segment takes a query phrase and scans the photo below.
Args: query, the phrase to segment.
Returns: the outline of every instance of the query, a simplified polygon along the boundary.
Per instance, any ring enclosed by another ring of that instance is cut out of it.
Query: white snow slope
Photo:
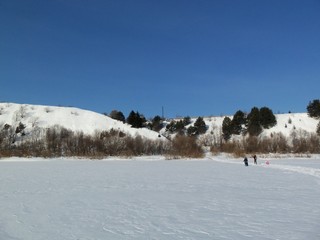
[[[282,133],[285,137],[289,137],[293,134],[299,135],[303,136],[303,134],[308,133],[315,133],[316,131],[317,125],[319,121],[313,118],[310,118],[307,113],[290,113],[286,114],[275,114],[276,119],[277,121],[277,125],[269,129],[264,129],[264,130],[260,137],[265,137],[263,136],[269,137],[273,133]],[[223,117],[208,117],[204,118],[205,122],[208,127],[207,135],[213,133],[216,135],[221,134],[221,129],[222,123],[224,119],[224,115]],[[227,116],[232,119],[234,116]],[[194,117],[193,122],[197,121]]]
[[[48,128],[57,125],[59,125],[75,132],[81,131],[85,134],[94,134],[96,131],[101,132],[101,131],[113,129],[122,131],[133,136],[139,135],[151,139],[159,139],[158,133],[147,129],[146,128],[142,129],[131,128],[131,126],[115,120],[105,115],[77,108],[69,107],[56,107],[50,106],[32,105],[9,103],[0,103],[0,124],[1,128],[6,124],[16,127],[20,122],[26,125],[26,130],[27,136],[31,131],[37,127],[42,128]]]
[[[18,104],[12,103],[0,103],[0,129],[6,124],[16,127],[21,122],[26,125],[26,137],[36,128],[48,128],[55,125],[59,125],[76,132],[81,131],[86,134],[92,134],[96,131],[101,131],[113,129],[122,131],[133,136],[139,135],[151,139],[166,139],[164,138],[159,138],[159,133],[144,128],[140,129],[132,128],[127,124],[114,120],[104,115],[90,111],[69,107],[59,107],[35,105]],[[292,113],[290,114],[275,114],[278,124],[272,128],[264,130],[260,137],[269,136],[273,133],[282,133],[284,136],[289,137],[293,134],[300,135],[304,135],[307,133],[315,133],[318,121],[308,116],[307,113]],[[206,134],[200,137],[206,138],[208,136],[218,138],[221,134],[221,129],[224,116],[220,116],[218,117],[205,117],[204,120],[208,128]],[[191,125],[197,120],[193,117]],[[165,128],[160,131],[164,134]]]
[[[95,161],[85,160],[4,159],[0,161],[0,239],[7,240],[92,240],[125,239],[173,239],[208,239],[241,240],[248,239],[271,240],[320,240],[320,159],[290,159],[272,160],[270,165],[263,164],[260,160],[258,165],[246,167],[242,164],[242,160],[223,157],[210,157],[204,160],[167,161],[160,158],[116,161],[112,160]]]

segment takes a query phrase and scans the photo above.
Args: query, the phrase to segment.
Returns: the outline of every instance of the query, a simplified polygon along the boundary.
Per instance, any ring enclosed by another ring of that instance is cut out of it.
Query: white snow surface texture
[[[258,158],[258,165],[253,165],[251,158],[249,167],[244,166],[241,159],[230,159],[225,156],[209,157],[203,160],[165,160],[161,157],[147,157],[128,160],[109,160],[27,159],[12,158],[0,160],[0,240],[61,240],[152,239],[224,239],[235,240],[249,239],[272,240],[320,240],[320,157],[305,159],[271,159],[268,166]]]

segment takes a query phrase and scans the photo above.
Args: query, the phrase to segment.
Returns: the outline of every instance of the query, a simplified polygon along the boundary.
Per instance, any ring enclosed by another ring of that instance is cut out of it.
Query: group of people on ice
[[[248,159],[246,156],[243,161],[245,165],[245,166],[249,166]],[[257,164],[257,156],[255,155],[251,156],[253,157],[254,163],[255,164]]]

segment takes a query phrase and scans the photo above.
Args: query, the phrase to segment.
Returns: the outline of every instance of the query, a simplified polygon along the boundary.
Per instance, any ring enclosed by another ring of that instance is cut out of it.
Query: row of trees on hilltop
[[[228,117],[224,118],[222,126],[223,139],[227,141],[234,135],[242,135],[257,136],[265,129],[269,129],[277,124],[276,118],[271,109],[264,107],[261,108],[253,107],[248,114],[240,110],[235,113],[232,118]],[[112,118],[129,124],[135,128],[140,128],[145,127],[158,132],[165,127],[166,127],[165,131],[169,134],[177,133],[181,135],[196,136],[203,134],[207,131],[207,127],[202,117],[198,117],[192,126],[190,117],[185,117],[179,120],[173,120],[165,126],[164,119],[157,115],[148,122],[142,113],[131,111],[126,119],[121,111],[114,110],[108,115]],[[320,99],[316,99],[308,103],[307,112],[309,116],[316,119],[320,119]],[[320,135],[320,121],[316,129],[317,135]]]
[[[244,135],[248,133],[251,136],[258,136],[262,131],[264,129],[272,127],[277,124],[273,111],[266,107],[259,108],[254,107],[249,114],[247,114],[240,110],[235,113],[232,119],[228,117],[225,117],[222,128],[224,139],[226,140],[230,139],[233,134],[238,135],[242,134]],[[164,127],[166,127],[165,131],[170,134],[174,134],[176,133],[180,135],[197,136],[206,133],[208,128],[205,123],[204,119],[202,117],[198,117],[192,126],[191,118],[188,116],[178,120],[173,120]],[[126,119],[122,112],[113,109],[109,116],[114,119],[130,124],[133,128],[139,128],[146,127],[157,132],[161,130],[164,126],[163,120],[160,116],[156,116],[148,122],[142,114],[138,112],[131,111],[128,117]]]
[[[129,114],[127,118],[126,119],[124,115],[121,111],[113,110],[109,115],[111,118],[122,122],[130,124],[132,127],[137,128],[141,128],[146,127],[150,129],[158,132],[159,131],[164,127],[163,123],[163,119],[159,116],[158,115],[149,121],[148,122],[144,115],[138,112],[132,111]]]
[[[130,124],[132,127],[137,128],[141,128],[147,126],[145,125],[147,121],[143,114],[141,114],[137,111],[138,112],[131,111],[127,118],[126,119],[124,115],[121,111],[113,110],[109,115],[111,118],[122,122]]]
[[[164,119],[159,116],[158,115],[148,121],[146,119],[143,115],[138,112],[131,111],[128,117],[126,119],[122,112],[116,110],[112,110],[108,117],[110,117],[121,122],[130,124],[133,128],[141,128],[145,127],[154,131],[159,132],[162,128],[166,127],[166,132],[171,134],[176,133],[180,135],[195,136],[203,134],[207,131],[207,127],[202,117],[198,117],[192,126],[187,126],[191,124],[191,118],[188,116],[180,120],[173,120],[165,126]]]
[[[222,128],[223,136],[224,140],[228,141],[232,135],[244,135],[248,134],[251,136],[257,136],[265,129],[271,128],[277,124],[276,118],[271,109],[267,107],[257,108],[258,107],[253,107],[248,115],[242,111],[238,110],[234,115],[232,119],[229,117],[225,117],[223,121]]]
[[[171,133],[176,133],[180,135],[197,136],[201,134],[203,134],[207,131],[207,127],[202,117],[198,117],[192,126],[191,123],[191,118],[189,117],[185,117],[185,118],[175,121],[177,120],[172,120],[166,127],[166,132]],[[187,126],[190,125],[189,127]]]

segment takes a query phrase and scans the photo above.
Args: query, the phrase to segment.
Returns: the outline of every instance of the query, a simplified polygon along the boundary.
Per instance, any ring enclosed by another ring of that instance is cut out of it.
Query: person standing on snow
[[[243,161],[246,167],[247,165],[248,167],[248,160],[246,156]]]
[[[255,155],[253,156],[254,162],[254,164],[257,164],[257,156]]]

